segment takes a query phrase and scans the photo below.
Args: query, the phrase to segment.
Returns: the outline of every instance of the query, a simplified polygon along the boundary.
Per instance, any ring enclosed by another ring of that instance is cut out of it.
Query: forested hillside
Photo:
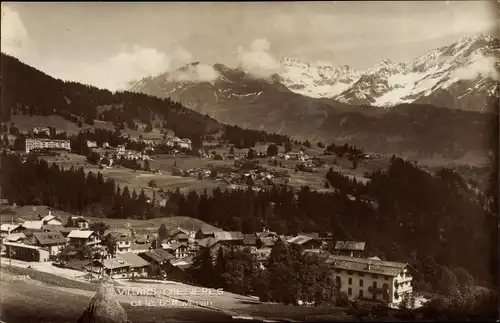
[[[200,134],[215,133],[219,131],[221,126],[217,121],[199,113],[186,108],[181,104],[168,99],[162,99],[143,94],[128,92],[113,92],[74,82],[67,82],[51,77],[36,69],[21,62],[15,58],[1,53],[1,105],[0,120],[4,122],[9,121],[11,114],[38,115],[59,115],[73,122],[84,122],[91,125],[97,119],[112,122],[119,126],[127,126],[134,129],[137,122],[151,125],[155,118],[163,120],[165,128],[185,134]]]
[[[492,197],[478,195],[468,189],[464,181],[457,173],[444,169],[435,175],[427,173],[412,163],[394,157],[387,170],[373,173],[367,185],[336,180],[334,176],[329,176],[331,186],[339,190],[335,193],[320,193],[304,187],[295,193],[291,188],[277,186],[270,190],[262,192],[215,189],[212,194],[191,192],[185,197],[178,191],[172,192],[165,207],[161,208],[153,203],[147,203],[144,192],[130,192],[127,187],[117,187],[112,180],[104,180],[100,174],[87,174],[81,169],[62,169],[55,165],[49,166],[47,162],[30,157],[24,163],[19,156],[3,154],[2,159],[1,182],[3,197],[19,205],[34,204],[43,204],[71,212],[88,212],[115,218],[150,218],[171,215],[190,216],[227,230],[257,231],[262,224],[282,233],[312,232],[333,232],[336,239],[362,240],[368,243],[369,251],[386,259],[406,261],[414,265],[416,279],[438,285],[440,272],[437,265],[453,268],[460,266],[465,268],[482,284],[492,284],[495,265],[493,259],[498,220]]]

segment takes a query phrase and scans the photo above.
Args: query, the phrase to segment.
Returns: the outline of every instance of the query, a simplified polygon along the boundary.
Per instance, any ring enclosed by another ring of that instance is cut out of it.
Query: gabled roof
[[[25,239],[26,237],[27,236],[23,233],[13,233],[8,235],[4,238],[8,241],[14,242]]]
[[[118,259],[119,258],[127,263],[133,268],[137,268],[144,267],[149,265],[149,263],[142,258],[136,254],[131,252],[127,252],[116,255]]]
[[[400,273],[406,268],[407,264],[405,263],[384,261],[380,260],[365,258],[358,258],[346,256],[335,255],[331,255],[327,258],[326,262],[332,264],[334,268],[349,270],[360,272],[366,272],[376,274],[391,276],[396,276]]]
[[[276,232],[268,231],[260,231],[262,232],[257,232],[256,235],[257,237],[262,239],[263,238],[267,238],[269,236],[278,236]]]
[[[161,263],[162,262],[168,261],[174,258],[175,257],[163,249],[157,248],[159,249],[155,249],[141,253],[140,252],[139,256],[143,256],[148,259]]]
[[[183,239],[185,240],[189,238],[188,234],[182,232],[178,232],[176,233],[169,236],[169,237],[173,238],[171,237],[177,236],[174,238],[179,239]]]
[[[209,228],[199,228],[201,229],[197,230],[205,235],[214,234],[216,232],[222,232],[223,230],[219,228],[213,227]]]
[[[65,227],[60,225],[56,225],[46,224],[44,226],[43,224],[41,229],[45,231],[56,231],[66,233],[68,233],[74,230],[77,230],[77,228],[73,227]]]
[[[90,222],[84,218],[85,217],[79,216],[71,216],[72,221],[76,221],[77,223],[80,222]]]
[[[257,236],[256,238],[255,234],[243,234],[243,244],[246,245],[252,245],[250,246],[256,245],[257,240]]]
[[[20,225],[18,224],[1,224],[0,227],[0,231],[5,232],[10,232],[20,227]]]
[[[243,240],[244,237],[242,233],[238,231],[223,231],[219,232],[214,232],[214,238],[220,240]]]
[[[104,261],[102,263],[99,259],[98,262],[102,264],[103,264],[104,267],[108,269],[114,269],[119,268],[130,267],[130,264],[126,262],[123,260],[116,258],[112,258],[114,259],[104,259]]]
[[[58,244],[66,244],[66,240],[63,235],[58,231],[54,231],[56,232],[35,232],[34,231],[33,236],[37,241],[39,245],[44,246]]]
[[[88,239],[94,232],[95,231],[85,230],[73,230],[68,234],[68,238],[69,238]]]
[[[319,239],[319,233],[315,232],[301,232],[297,235],[309,237],[315,239]]]
[[[188,247],[184,244],[180,243],[171,243],[169,244],[162,244],[162,248],[168,250],[175,250],[181,247]]]
[[[53,215],[46,215],[46,216],[42,218],[43,223],[44,222],[47,222],[53,220],[57,220],[61,222],[62,222],[60,218]]]
[[[42,228],[43,222],[43,221],[39,220],[41,221],[25,221],[22,225],[24,228],[29,229],[36,229],[40,230]]]
[[[168,233],[170,237],[171,236],[176,235],[176,234],[181,233],[186,234],[184,235],[189,235],[189,231],[180,227],[176,227],[178,228],[172,230]]]
[[[314,240],[313,238],[307,236],[299,235],[292,238],[288,239],[287,240],[288,244],[289,243],[301,245],[309,241]]]
[[[341,250],[360,251],[364,251],[366,243],[366,242],[346,241],[337,241],[335,245],[335,250]]]

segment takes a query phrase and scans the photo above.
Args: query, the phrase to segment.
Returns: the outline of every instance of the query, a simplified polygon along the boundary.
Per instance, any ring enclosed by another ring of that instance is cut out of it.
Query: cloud
[[[476,59],[473,63],[461,68],[456,70],[453,74],[453,76],[459,79],[464,80],[474,80],[479,77],[486,78],[490,78],[497,81],[500,80],[500,77],[497,66],[497,60],[493,57],[481,57],[480,59]]]
[[[169,73],[168,77],[170,81],[187,82],[213,82],[218,78],[220,74],[215,70],[213,66],[204,64],[191,64],[181,69],[179,69],[173,72]]]
[[[281,68],[281,64],[269,53],[270,47],[270,42],[266,39],[261,38],[253,40],[248,51],[241,46],[238,47],[237,53],[238,65],[250,74],[257,77],[266,79],[271,77],[274,74],[279,72]]]
[[[28,32],[19,14],[15,11],[2,3],[1,6],[1,51],[20,59],[25,59],[29,57],[29,54],[32,49],[30,45]]]

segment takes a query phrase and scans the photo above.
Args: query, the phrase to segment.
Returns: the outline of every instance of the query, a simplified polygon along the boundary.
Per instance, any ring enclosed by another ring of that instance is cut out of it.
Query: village
[[[405,263],[384,261],[377,257],[365,257],[366,243],[361,241],[336,241],[332,234],[302,233],[292,236],[285,236],[264,228],[258,232],[245,234],[241,232],[228,232],[216,228],[192,230],[176,227],[168,229],[165,237],[159,237],[159,230],[139,232],[133,229],[96,228],[96,223],[80,216],[71,216],[65,221],[50,211],[35,221],[18,218],[10,223],[1,223],[2,247],[2,261],[21,261],[28,264],[49,263],[60,270],[79,271],[83,280],[96,282],[105,277],[111,277],[119,281],[147,279],[157,281],[173,281],[192,284],[188,270],[193,263],[193,259],[204,250],[208,250],[214,258],[220,249],[236,248],[249,250],[261,267],[264,267],[274,245],[280,240],[287,244],[300,246],[304,253],[317,253],[331,268],[331,274],[342,292],[346,293],[350,299],[362,299],[386,303],[390,306],[397,307],[404,297],[412,293],[412,278]],[[415,306],[421,306],[425,299],[420,298]]]

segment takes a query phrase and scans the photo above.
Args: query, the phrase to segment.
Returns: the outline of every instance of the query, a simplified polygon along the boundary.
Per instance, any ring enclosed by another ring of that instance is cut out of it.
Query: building
[[[132,276],[136,276],[145,277],[147,274],[147,268],[150,266],[148,262],[141,257],[134,253],[130,252],[127,252],[117,255],[117,259],[121,259],[122,260],[127,264],[129,264],[129,272]]]
[[[210,229],[208,229],[202,228],[198,230],[195,235],[195,239],[201,239],[208,238],[210,237],[215,238],[215,232],[220,232],[224,230],[216,228]]]
[[[61,225],[63,224],[61,219],[58,217],[52,215],[50,210],[47,215],[41,219],[42,223],[42,225]]]
[[[354,257],[360,257],[363,255],[365,248],[366,244],[365,242],[347,241],[337,241],[334,248],[336,254],[340,255],[344,255]]]
[[[28,153],[34,149],[58,149],[70,151],[71,150],[70,141],[68,140],[45,139],[39,138],[27,138],[25,142],[26,153]]]
[[[7,257],[11,257],[12,259],[16,259],[24,261],[33,262],[44,262],[49,261],[49,251],[37,246],[22,244],[23,243],[8,242],[4,242],[4,246],[6,247],[6,253]]]
[[[162,248],[172,254],[176,258],[184,258],[188,256],[189,254],[187,245],[181,243],[175,242],[174,243],[162,244]]]
[[[86,140],[87,147],[92,149],[93,148],[97,148],[98,146],[96,141],[94,141]]]
[[[72,221],[74,226],[78,227],[81,230],[88,230],[90,225],[89,221],[84,218],[80,216],[71,216]]]
[[[195,233],[178,227],[170,232],[169,233],[169,237],[167,242],[189,243],[193,241],[195,237]]]
[[[166,267],[169,263],[170,260],[174,259],[174,256],[165,250],[161,249],[154,249],[149,251],[143,252],[137,255],[142,258],[149,263],[149,267],[147,269],[148,275],[153,276],[166,275]]]
[[[67,227],[60,225],[42,225],[42,231],[45,232],[55,232],[53,231],[59,232],[66,238],[69,234],[72,231],[77,229],[78,228],[71,227]]]
[[[408,271],[406,263],[390,262],[372,258],[357,258],[348,256],[334,255],[330,255],[326,261],[334,268],[335,281],[341,292],[345,292],[349,298],[353,299],[358,298],[383,302],[392,305],[396,305],[400,303],[405,293],[412,293],[412,278]]]
[[[49,251],[49,256],[55,256],[66,246],[67,242],[64,236],[60,232],[56,231],[57,232],[35,232],[26,238],[26,243],[32,245],[41,247]]]
[[[319,251],[322,246],[322,242],[318,239],[320,238],[315,238],[308,236],[300,235],[298,235],[292,238],[288,239],[287,238],[287,242],[292,244],[299,245],[305,250],[312,250]]]
[[[74,230],[69,233],[67,237],[69,238],[69,244],[70,244],[78,248],[84,245],[91,246],[99,246],[101,242],[97,235],[97,233],[93,231],[83,230]]]
[[[84,266],[84,269],[91,273],[106,276],[111,276],[114,278],[126,278],[130,271],[130,264],[126,263],[123,259],[113,258],[111,259],[106,259],[102,260],[98,259],[93,260],[90,264]]]
[[[18,224],[1,224],[0,227],[0,232],[2,235],[2,236],[10,234],[21,233],[25,231],[25,229],[22,225]]]
[[[21,243],[26,239],[26,235],[24,233],[20,232],[21,233],[12,233],[8,235],[3,237],[3,240],[9,242],[14,242]]]
[[[27,230],[38,231],[42,231],[43,221],[39,220],[40,221],[25,221],[21,226]]]

